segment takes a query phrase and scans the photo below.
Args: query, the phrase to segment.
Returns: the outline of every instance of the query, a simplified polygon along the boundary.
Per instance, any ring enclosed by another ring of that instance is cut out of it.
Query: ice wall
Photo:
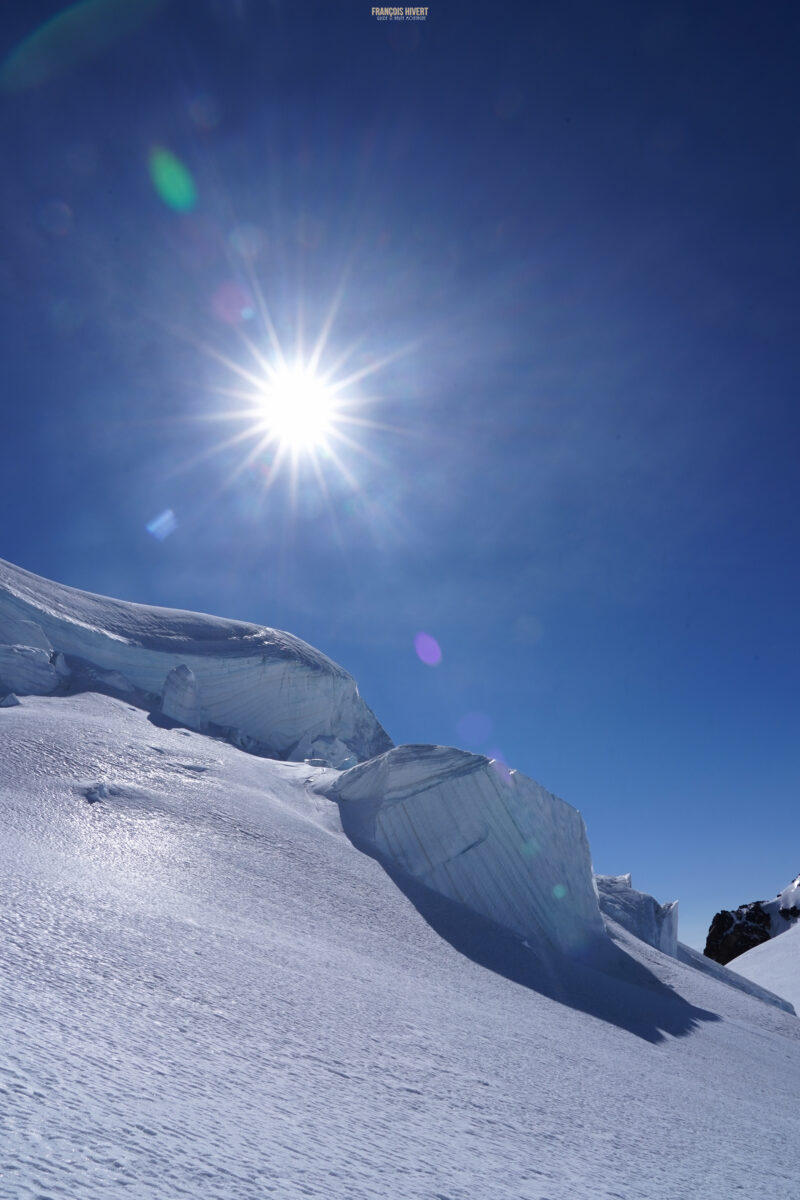
[[[601,911],[641,940],[673,957],[678,957],[678,901],[661,904],[651,896],[632,888],[630,874],[616,876],[595,876]]]
[[[360,761],[386,750],[393,744],[359,694],[353,677],[323,654],[292,635],[269,628],[199,614],[126,603],[55,584],[0,560],[0,645],[15,647],[0,654],[0,693],[52,690],[60,683],[55,673],[117,680],[121,691],[127,681],[165,707],[165,713],[197,729],[212,724],[236,733],[276,755],[303,758],[305,748],[323,738],[338,758],[334,766]],[[15,648],[20,641],[36,655]]]
[[[525,939],[545,937],[561,949],[575,951],[606,935],[594,885],[585,825],[578,811],[528,778],[482,756],[439,746],[400,746],[341,774],[329,793],[340,802],[344,827],[358,843],[443,895],[491,919]]]

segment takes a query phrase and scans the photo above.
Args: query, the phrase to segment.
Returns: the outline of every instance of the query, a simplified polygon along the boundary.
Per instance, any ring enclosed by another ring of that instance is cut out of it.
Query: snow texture
[[[0,1195],[4,1199],[267,1200],[576,1200],[729,1200],[736,1197],[788,1200],[797,1193],[797,1116],[792,1097],[800,1068],[800,1022],[793,1016],[649,946],[612,921],[614,956],[601,969],[533,943],[528,950],[455,902],[437,900],[449,923],[441,936],[373,858],[356,852],[341,831],[338,808],[313,789],[335,772],[254,757],[187,729],[159,727],[141,710],[117,698],[85,693],[66,697],[24,697],[21,706],[0,710],[0,1002]]]
[[[392,746],[389,738],[361,698],[353,678],[329,658],[292,635],[264,627],[198,614],[138,605],[94,595],[52,583],[0,560],[0,627],[16,638],[26,622],[31,625],[29,647],[41,647],[41,639],[63,656],[65,663],[78,677],[87,675],[113,689],[109,679],[121,679],[158,704],[167,689],[166,707],[182,714],[178,719],[197,728],[208,722],[225,731],[235,731],[248,742],[280,757],[291,757],[297,744],[320,737],[336,739],[344,749],[338,755],[342,762],[361,761]],[[0,657],[0,685],[19,694],[41,694],[54,690],[58,683],[43,647],[35,655],[5,650]],[[194,678],[195,692],[173,676],[168,689],[166,682],[171,672],[184,667]]]
[[[672,957],[676,957],[678,950],[678,901],[662,904],[649,895],[632,888],[630,874],[616,876],[595,876],[601,910],[604,915],[622,925],[637,937]]]
[[[342,774],[330,792],[342,805],[345,828],[358,844],[448,898],[493,921],[523,939],[546,939],[563,950],[576,951],[605,936],[594,884],[584,822],[577,811],[533,781],[482,756],[440,746],[414,745],[398,747]]]
[[[793,922],[783,935],[757,946],[736,958],[729,970],[783,997],[800,1012],[800,922]]]
[[[736,972],[734,968],[721,965],[694,948],[679,942],[676,957],[683,963],[729,986],[740,990],[786,1012],[795,1013],[794,1003],[784,998],[784,995],[744,977]]]
[[[609,900],[602,918],[581,814],[537,784],[481,756],[430,745],[384,750],[387,739],[343,670],[289,635],[204,617],[101,600],[4,568],[0,608],[6,635],[46,644],[5,643],[2,660],[28,687],[0,704],[0,1005],[0,1199],[39,1200],[48,1197],[234,1200],[323,1196],[331,1200],[697,1200],[796,1196],[795,1108],[768,1099],[793,1094],[800,1065],[800,1027],[787,1002],[680,945],[670,958],[655,909],[621,877],[599,891]],[[233,723],[239,744],[296,735],[283,749],[328,764],[380,746],[381,755],[346,770],[256,757],[198,730]],[[28,685],[47,664],[62,695],[35,696]],[[140,705],[145,692],[158,697],[149,714]]]

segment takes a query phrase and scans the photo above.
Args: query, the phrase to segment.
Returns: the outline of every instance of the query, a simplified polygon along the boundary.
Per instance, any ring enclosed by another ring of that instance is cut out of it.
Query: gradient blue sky
[[[28,0],[3,8],[1,343],[4,379],[0,465],[4,494],[0,556],[70,585],[138,601],[202,610],[289,629],[346,665],[393,738],[496,752],[583,811],[598,872],[633,872],[635,886],[681,903],[681,937],[700,946],[715,909],[774,894],[798,872],[798,419],[797,407],[800,10],[793,3],[431,3],[424,24],[379,24],[366,3],[263,0],[122,0],[108,34],[109,0],[78,6],[80,21],[48,27],[42,78],[26,79],[14,49],[61,10],[56,3]],[[363,417],[394,428],[358,430],[362,450],[343,454],[356,483],[323,461],[329,504],[307,470],[292,501],[285,477],[265,492],[263,461],[237,473],[251,443],[218,448],[240,425],[199,418],[226,412],[235,373],[211,353],[251,366],[241,331],[269,351],[262,320],[228,304],[234,288],[252,288],[251,270],[285,347],[294,345],[299,317],[313,339],[338,289],[342,296],[322,362],[351,351],[342,373],[390,360],[349,389]],[[193,176],[197,203],[179,212],[159,198],[147,166],[153,146],[168,148]],[[421,630],[440,642],[442,663],[426,667],[413,650]],[[159,541],[145,527],[167,508],[175,513],[175,531]]]

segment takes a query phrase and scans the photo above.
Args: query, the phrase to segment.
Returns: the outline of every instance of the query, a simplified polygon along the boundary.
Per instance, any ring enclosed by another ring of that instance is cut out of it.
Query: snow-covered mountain
[[[715,915],[710,927],[704,952],[706,956],[725,965],[744,954],[793,928],[800,916],[800,874],[770,901],[755,901],[740,906],[735,910],[722,910]]]
[[[36,604],[13,570],[4,607],[3,677],[25,685],[25,662],[58,672],[53,693],[10,698],[0,710],[0,998],[0,1198],[40,1197],[247,1200],[268,1196],[423,1200],[668,1200],[795,1195],[797,1124],[794,1106],[772,1100],[792,1093],[800,1063],[800,1025],[787,1002],[676,942],[676,909],[635,891],[626,876],[593,881],[584,824],[575,810],[534,783],[478,756],[440,747],[388,747],[360,709],[360,742],[342,695],[358,696],[349,676],[287,635],[274,635],[281,672],[261,674],[239,710],[233,681],[252,627],[102,600],[35,581]],[[233,710],[259,721],[259,746],[278,752],[273,727],[300,729],[298,713],[317,713],[313,733],[365,753],[374,737],[379,754],[347,770],[289,760],[308,730],[273,758],[250,754],[221,734],[242,724],[223,718]],[[164,717],[165,682],[171,674],[191,721]]]

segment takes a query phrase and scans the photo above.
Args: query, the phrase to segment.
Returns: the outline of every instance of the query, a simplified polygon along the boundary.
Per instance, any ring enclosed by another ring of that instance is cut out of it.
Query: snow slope
[[[87,679],[119,694],[138,690],[140,703],[161,707],[166,715],[198,730],[213,725],[276,756],[300,759],[317,755],[339,765],[350,765],[387,749],[393,744],[359,694],[354,680],[332,660],[289,633],[200,614],[149,607],[101,597],[53,583],[0,560],[0,691],[46,695],[60,688],[86,686]]]
[[[798,1120],[791,1097],[800,1067],[800,1024],[793,1015],[721,982],[730,972],[713,964],[717,979],[653,948],[614,923],[606,956],[565,955],[543,940],[530,946],[410,878],[398,887],[375,859],[356,852],[342,832],[337,805],[319,793],[338,773],[258,758],[196,732],[155,724],[145,711],[116,698],[85,693],[68,697],[31,697],[0,711],[0,893],[0,1196],[5,1200],[49,1197],[234,1200],[324,1198],[335,1200],[707,1200],[740,1196],[785,1200],[796,1195]]]
[[[800,922],[796,921],[784,930],[780,937],[775,937],[737,957],[729,969],[783,997],[800,1012]]]

